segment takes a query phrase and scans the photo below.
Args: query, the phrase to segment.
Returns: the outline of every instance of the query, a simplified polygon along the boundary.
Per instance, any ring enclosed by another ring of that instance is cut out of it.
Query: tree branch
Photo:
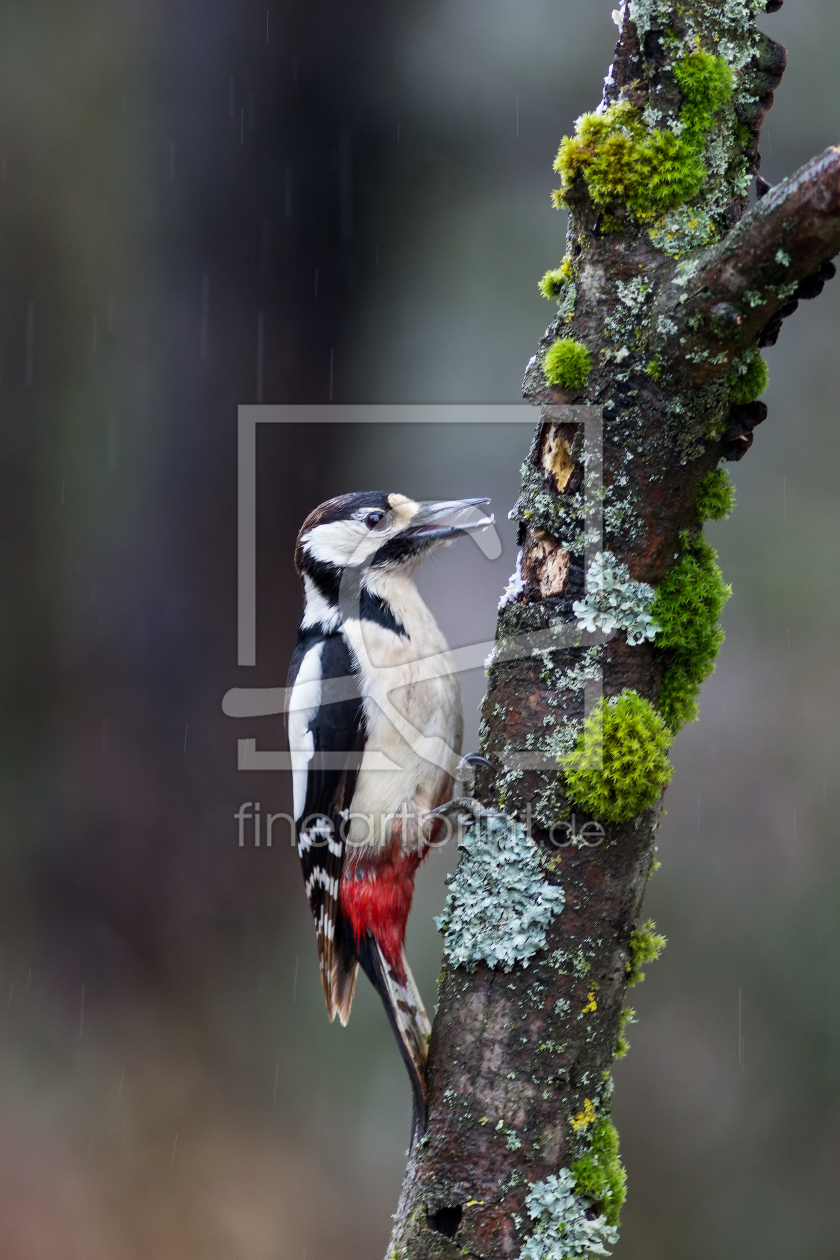
[[[677,273],[663,296],[662,309],[679,323],[680,335],[693,334],[688,342],[672,340],[672,351],[685,357],[701,345],[709,354],[695,369],[699,381],[714,373],[715,352],[727,354],[727,365],[733,355],[754,343],[778,312],[793,313],[788,307],[799,296],[815,297],[822,286],[811,285],[805,294],[798,294],[800,282],[817,274],[822,264],[840,252],[840,147],[831,147],[766,194],[716,247],[694,263],[688,275]]]
[[[696,718],[696,697],[723,639],[717,621],[728,592],[702,531],[704,520],[727,516],[732,490],[720,460],[741,458],[768,409],[758,400],[768,380],[759,347],[772,342],[799,297],[815,296],[834,268],[826,262],[840,247],[840,149],[830,149],[745,212],[750,179],[759,169],[758,132],[786,63],[786,52],[752,25],[761,0],[625,0],[618,10],[621,32],[600,110],[582,117],[558,153],[558,202],[570,208],[567,255],[540,285],[559,307],[526,371],[525,395],[543,407],[515,510],[521,551],[515,576],[501,607],[484,711],[482,750],[497,769],[480,782],[479,798],[492,810],[467,838],[444,914],[444,972],[428,1061],[428,1132],[411,1155],[389,1250],[389,1260],[454,1260],[458,1256],[562,1260],[610,1251],[623,1195],[623,1177],[610,1118],[611,1061],[624,1051],[625,994],[664,942],[641,917],[643,891],[652,870],[662,791],[671,774],[665,751],[683,724]],[[551,407],[581,400],[603,415],[603,447]],[[597,465],[602,530],[593,529],[587,486]]]

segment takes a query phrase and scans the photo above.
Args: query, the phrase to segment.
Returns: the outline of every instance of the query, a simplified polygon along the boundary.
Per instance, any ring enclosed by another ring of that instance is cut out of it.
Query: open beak
[[[447,501],[421,504],[410,525],[403,533],[403,538],[415,540],[419,548],[430,542],[449,539],[494,525],[495,519],[480,509],[490,501],[487,497],[455,501]]]

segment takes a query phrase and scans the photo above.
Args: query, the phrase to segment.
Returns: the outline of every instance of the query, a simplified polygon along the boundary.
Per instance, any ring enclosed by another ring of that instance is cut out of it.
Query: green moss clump
[[[649,703],[631,689],[616,698],[600,702],[587,719],[575,748],[561,759],[570,798],[582,809],[601,822],[625,822],[654,803],[672,777],[673,769],[667,756],[673,737],[662,718]]]
[[[628,947],[628,958],[626,963],[627,987],[632,987],[645,979],[643,967],[657,960],[667,943],[667,939],[655,931],[656,924],[649,919],[645,924],[635,930],[631,935]]]
[[[656,639],[656,646],[673,654],[665,670],[659,704],[660,713],[672,732],[676,733],[687,722],[697,718],[696,698],[702,683],[713,672],[716,658],[724,637],[718,620],[732,589],[723,581],[714,549],[703,539],[697,539],[656,591],[651,611],[659,630]]]
[[[570,255],[567,254],[558,268],[548,270],[539,281],[539,290],[544,297],[549,300],[554,300],[558,298],[566,284],[572,281],[573,277]]]
[[[670,663],[665,671],[660,697],[659,708],[670,729],[676,734],[685,725],[696,720],[698,716],[697,698],[702,682],[714,669],[713,662],[701,679],[699,676],[700,670],[685,657],[679,657]],[[715,657],[723,640],[722,631],[713,655]]]
[[[626,1007],[622,1009],[619,1018],[619,1025],[615,1053],[615,1058],[624,1058],[630,1049],[630,1045],[625,1036],[625,1030],[628,1023],[635,1022],[635,1009],[630,1007]]]
[[[767,387],[769,379],[769,373],[766,361],[757,353],[744,372],[732,376],[729,381],[730,399],[733,404],[742,405],[750,403],[758,399]]]
[[[614,1226],[618,1224],[621,1209],[626,1196],[626,1174],[620,1160],[618,1133],[608,1117],[603,1117],[595,1123],[591,1133],[591,1143],[589,1151],[574,1163],[571,1170],[575,1180],[575,1190],[577,1194],[590,1198],[609,1224]]]
[[[571,389],[581,389],[585,383],[591,369],[591,358],[588,350],[584,345],[569,338],[557,338],[546,352],[544,363],[544,377],[550,384]]]
[[[574,137],[563,137],[553,168],[561,175],[561,188],[552,195],[557,206],[567,203],[570,190],[580,174],[584,178],[592,201],[603,209],[614,203],[627,208],[639,219],[652,219],[695,198],[705,182],[708,174],[704,157],[707,136],[716,116],[732,96],[733,74],[724,60],[699,50],[676,63],[674,72],[685,100],[680,115],[680,135],[668,129],[647,129],[641,111],[628,102],[618,102],[601,113],[587,113],[578,120]],[[610,215],[607,226],[617,226]]]
[[[704,51],[699,50],[675,63],[674,73],[683,95],[684,104],[680,114],[680,121],[683,127],[682,135],[696,149],[702,149],[705,145],[706,136],[714,122],[716,116],[731,98],[734,86],[733,73],[727,62]]]
[[[696,510],[701,520],[724,520],[730,515],[735,505],[735,488],[728,471],[722,468],[717,468],[709,472],[701,481],[697,491]]]
[[[585,114],[577,121],[575,137],[564,137],[553,168],[561,175],[561,188],[553,194],[556,205],[564,204],[578,174],[582,174],[594,203],[601,208],[617,202],[625,205],[639,218],[650,218],[693,198],[699,191],[706,178],[706,167],[701,157],[670,131],[647,131],[640,112],[626,101],[609,107],[603,114]]]
[[[539,290],[542,296],[549,300],[554,300],[559,297],[567,281],[560,268],[548,270],[542,277],[539,282]]]

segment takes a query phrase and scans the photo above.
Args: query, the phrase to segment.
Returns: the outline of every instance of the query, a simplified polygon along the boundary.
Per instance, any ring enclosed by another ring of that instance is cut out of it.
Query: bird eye
[[[367,527],[372,530],[378,527],[385,518],[385,513],[381,511],[371,511],[365,518],[364,522]]]

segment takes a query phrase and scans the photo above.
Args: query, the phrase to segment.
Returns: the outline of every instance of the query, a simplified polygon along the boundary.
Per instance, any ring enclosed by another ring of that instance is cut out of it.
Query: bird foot
[[[464,816],[474,822],[483,817],[490,816],[496,812],[485,808],[477,799],[467,796],[457,796],[431,811],[428,817],[433,818],[455,815],[459,817]]]

